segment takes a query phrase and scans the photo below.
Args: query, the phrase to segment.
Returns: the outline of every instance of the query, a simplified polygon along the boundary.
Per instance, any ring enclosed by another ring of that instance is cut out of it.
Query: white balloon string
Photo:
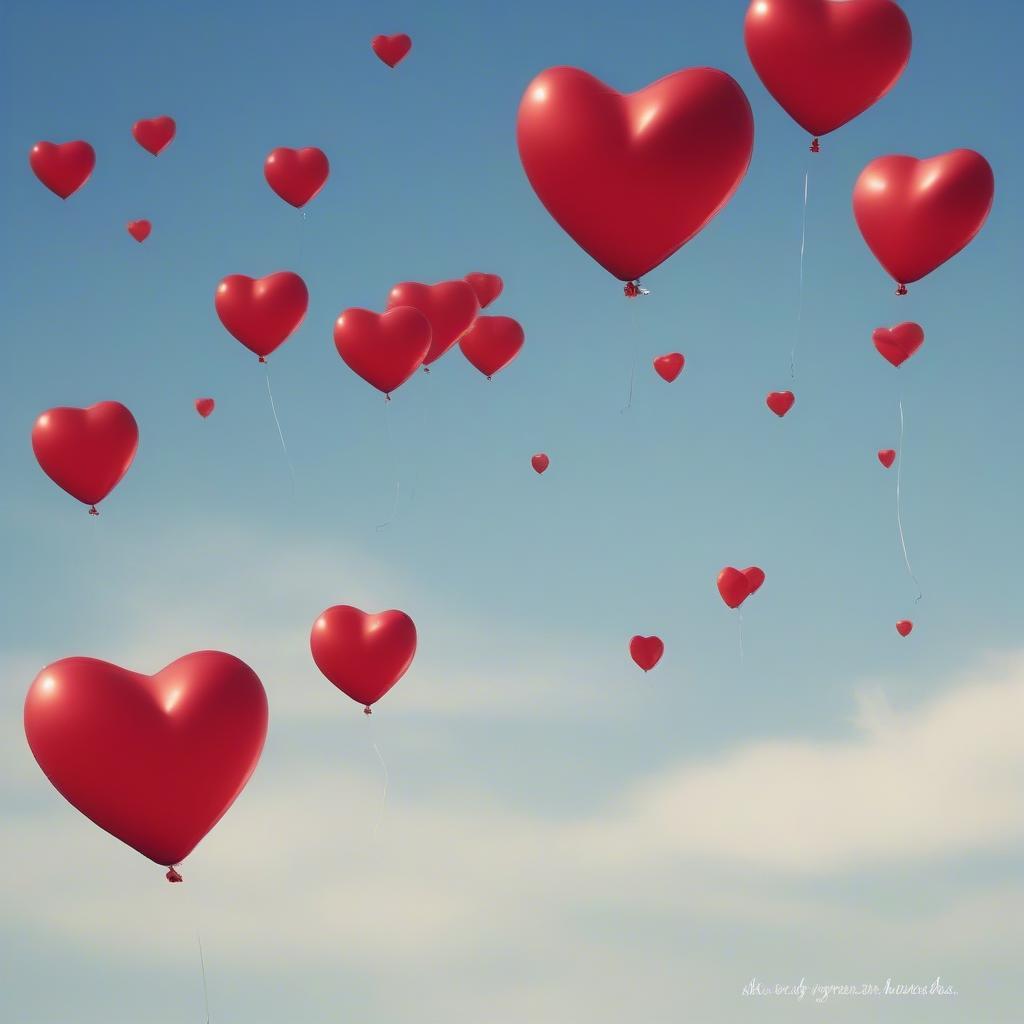
[[[295,476],[294,469],[287,447],[281,426],[271,388],[271,384],[269,372],[269,368],[264,363],[266,371],[266,384],[272,412],[288,467],[292,483],[293,492],[295,488]]]
[[[387,443],[391,456],[393,473],[395,478],[395,488],[393,504],[389,518],[383,523],[377,524],[376,530],[379,531],[389,526],[397,517],[400,495],[400,483],[398,457],[391,429],[389,413],[390,399],[386,398],[384,404],[384,420]]]
[[[366,715],[369,722],[371,744],[379,762],[383,773],[383,784],[381,801],[374,826],[372,838],[376,841],[386,808],[389,786],[389,774],[387,766],[379,747],[374,737],[374,728],[371,715]]]
[[[798,309],[796,335],[791,352],[791,379],[795,380],[795,372],[796,352],[801,336],[804,287],[804,262],[806,243],[806,228],[808,197],[809,169],[805,169],[805,176],[803,192],[803,203],[799,268],[799,278]]]
[[[627,300],[632,308],[630,315],[630,333],[632,337],[632,352],[628,394],[627,403],[619,412],[624,413],[631,409],[633,394],[638,345],[637,334],[637,316],[635,312],[635,297]]]
[[[923,595],[919,581],[913,571],[909,558],[903,530],[901,510],[901,473],[904,456],[904,415],[902,399],[902,394],[899,395],[899,415],[900,421],[899,444],[897,456],[896,503],[897,522],[900,542],[905,563],[908,573],[918,589],[918,594],[915,603],[921,600]]]
[[[210,1024],[210,1015],[208,994],[207,979],[201,937],[197,929],[197,934],[196,932],[202,975],[203,992],[205,1012],[205,1024]]]
[[[738,632],[740,656],[741,662],[744,658],[743,631],[743,622],[742,609],[739,609],[738,614]]]

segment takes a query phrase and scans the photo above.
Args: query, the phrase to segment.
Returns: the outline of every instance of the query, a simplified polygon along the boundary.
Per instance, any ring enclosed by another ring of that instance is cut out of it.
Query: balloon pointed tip
[[[183,882],[183,876],[172,866],[168,868],[165,876],[168,882],[174,884]]]

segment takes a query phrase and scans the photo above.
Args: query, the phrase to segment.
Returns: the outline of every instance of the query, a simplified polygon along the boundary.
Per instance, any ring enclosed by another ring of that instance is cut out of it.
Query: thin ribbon
[[[210,1024],[210,1015],[208,993],[207,979],[201,937],[198,931],[196,932],[201,966],[205,1014],[205,1024]]]
[[[637,337],[637,317],[634,306],[634,312],[630,312],[630,331],[632,338],[632,353],[630,374],[628,395],[626,405],[620,410],[620,414],[623,414],[631,409],[633,395],[638,344]]]
[[[379,531],[389,526],[396,519],[400,497],[400,482],[397,451],[394,443],[388,410],[391,404],[390,396],[386,396],[384,404],[384,421],[388,447],[390,451],[393,470],[395,478],[395,491],[393,504],[390,516],[385,522],[376,525],[375,530]]]
[[[271,388],[271,383],[269,373],[269,367],[266,367],[266,384],[272,412],[288,467],[294,492],[295,484],[295,474],[293,465],[289,455],[276,407]]]
[[[803,203],[799,268],[799,285],[797,327],[796,335],[791,352],[791,379],[795,380],[795,364],[797,347],[799,343],[802,331],[802,321],[804,282],[804,262],[806,242],[806,224],[808,199],[809,167],[805,171],[805,178],[803,192]]]
[[[744,659],[743,630],[743,621],[742,610],[741,607],[738,611],[738,631],[740,655],[741,661]]]
[[[906,567],[909,575],[918,589],[918,593],[915,603],[919,602],[923,596],[920,584],[911,566],[904,535],[901,513],[901,472],[904,454],[904,415],[902,399],[902,394],[899,396],[899,411],[900,425],[896,488],[896,505],[898,532]]]
[[[386,808],[389,786],[389,774],[387,766],[374,736],[374,728],[372,722],[372,717],[368,716],[371,744],[381,766],[383,774],[383,786],[381,802],[373,830],[373,837],[376,841]]]

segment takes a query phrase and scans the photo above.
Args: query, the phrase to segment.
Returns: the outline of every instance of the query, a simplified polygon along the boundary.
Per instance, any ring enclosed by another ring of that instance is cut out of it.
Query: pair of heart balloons
[[[732,567],[726,567],[719,574],[717,578],[717,584],[720,595],[727,606],[733,609],[738,608],[748,597],[757,592],[765,581],[765,573],[758,567],[752,566],[742,570]]]

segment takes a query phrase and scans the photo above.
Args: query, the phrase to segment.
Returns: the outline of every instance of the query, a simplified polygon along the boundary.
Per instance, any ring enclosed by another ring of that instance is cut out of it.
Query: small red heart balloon
[[[400,33],[391,35],[379,35],[373,38],[371,44],[372,48],[381,61],[392,68],[402,61],[411,49],[412,43],[411,38],[405,34]]]
[[[744,571],[731,567],[726,567],[719,574],[717,578],[717,584],[720,595],[727,606],[734,609],[740,606],[751,593],[751,581]]]
[[[46,411],[37,418],[30,437],[33,451],[43,471],[59,486],[78,500],[93,507],[109,494],[125,474],[133,461],[138,445],[138,426],[132,413],[123,404],[106,400],[86,408],[58,407]]]
[[[328,179],[330,169],[328,158],[322,150],[312,147],[297,149],[278,147],[271,151],[264,162],[264,175],[272,190],[285,201],[295,207],[302,207],[319,193]]]
[[[353,371],[380,391],[389,394],[410,378],[422,363],[430,347],[431,335],[430,324],[422,313],[410,306],[399,306],[382,314],[359,308],[346,309],[338,318],[334,327],[334,342],[339,355]]]
[[[151,222],[147,220],[129,221],[127,227],[128,232],[136,241],[140,243],[144,241],[149,237],[152,227]]]
[[[239,274],[229,275],[220,282],[215,294],[215,307],[222,324],[241,343],[259,356],[260,363],[287,339],[297,328],[305,316],[308,305],[308,291],[302,278],[295,273],[282,271],[257,279]]]
[[[50,782],[79,811],[103,829],[160,865],[178,865],[217,823],[244,788],[259,760],[267,731],[268,713],[266,694],[256,674],[241,660],[223,652],[203,651],[183,656],[151,677],[88,657],[68,657],[45,667],[30,686],[24,708],[25,733],[33,755]]]
[[[883,450],[879,450],[877,454],[879,461],[883,467],[890,468],[894,463],[896,456],[896,451],[893,449],[887,449]]]
[[[36,144],[31,148],[29,160],[32,171],[43,184],[62,199],[66,199],[83,185],[89,178],[95,166],[95,152],[89,143],[80,140],[59,144],[44,141]]]
[[[909,635],[913,628],[913,623],[909,620],[901,620],[896,623],[897,632],[902,636],[905,637]]]
[[[539,474],[543,474],[549,466],[550,460],[546,454],[542,453],[537,453],[531,457],[531,464],[534,470]]]
[[[753,141],[753,117],[744,92],[728,74],[708,67],[677,71],[632,94],[621,94],[583,70],[557,66],[541,73],[529,84],[519,107],[517,129],[519,154],[529,182],[552,217],[591,257],[618,279],[632,282],[659,265],[701,230],[734,194],[750,163]]]
[[[353,606],[341,605],[328,608],[315,620],[310,639],[312,656],[320,672],[339,689],[365,708],[366,712],[398,682],[410,667],[417,648],[417,633],[412,619],[402,611],[390,610],[370,615]]]
[[[160,116],[155,118],[139,120],[133,125],[132,134],[137,143],[156,157],[175,138],[176,128],[175,120],[168,116]]]
[[[769,409],[779,417],[785,416],[795,403],[795,395],[790,391],[785,391],[781,392],[772,392],[767,396],[766,403]]]
[[[758,567],[752,566],[742,570],[749,583],[749,594],[751,595],[757,592],[765,581],[765,573]]]
[[[196,399],[194,404],[196,410],[201,417],[205,419],[214,411],[215,405],[215,399],[208,397],[206,398],[200,398]]]
[[[657,357],[652,361],[655,370],[661,378],[668,382],[674,382],[683,370],[686,358],[680,353],[672,353]]]
[[[923,343],[925,335],[923,330],[917,323],[905,322],[890,328],[879,327],[872,332],[872,340],[879,353],[893,365],[898,367],[918,350]]]
[[[744,36],[749,58],[766,89],[793,119],[815,137],[831,132],[869,108],[891,89],[908,63],[911,49],[911,27],[903,11],[890,0],[752,0],[745,19]]]
[[[991,208],[994,194],[994,174],[985,158],[973,150],[959,149],[921,161],[911,156],[893,155],[876,158],[863,169],[853,189],[853,208],[855,219],[867,245],[881,265],[899,285],[898,293],[904,293],[906,284],[918,281],[963,249],[981,229]]]
[[[464,278],[472,287],[476,295],[480,309],[484,309],[497,299],[503,290],[503,281],[501,277],[495,274],[474,272],[469,274]]]
[[[516,358],[524,343],[524,332],[520,324],[510,317],[480,315],[459,341],[461,350],[469,362],[489,379]]]
[[[411,306],[419,311],[427,318],[431,328],[431,345],[423,365],[431,365],[453,346],[472,325],[477,315],[479,308],[475,293],[471,285],[463,280],[453,280],[430,285],[414,282],[404,282],[397,285],[391,290],[388,300],[388,310],[400,306]]]
[[[656,636],[645,637],[638,635],[631,638],[629,648],[630,654],[635,663],[646,673],[655,667],[663,655],[664,645],[661,639]]]

